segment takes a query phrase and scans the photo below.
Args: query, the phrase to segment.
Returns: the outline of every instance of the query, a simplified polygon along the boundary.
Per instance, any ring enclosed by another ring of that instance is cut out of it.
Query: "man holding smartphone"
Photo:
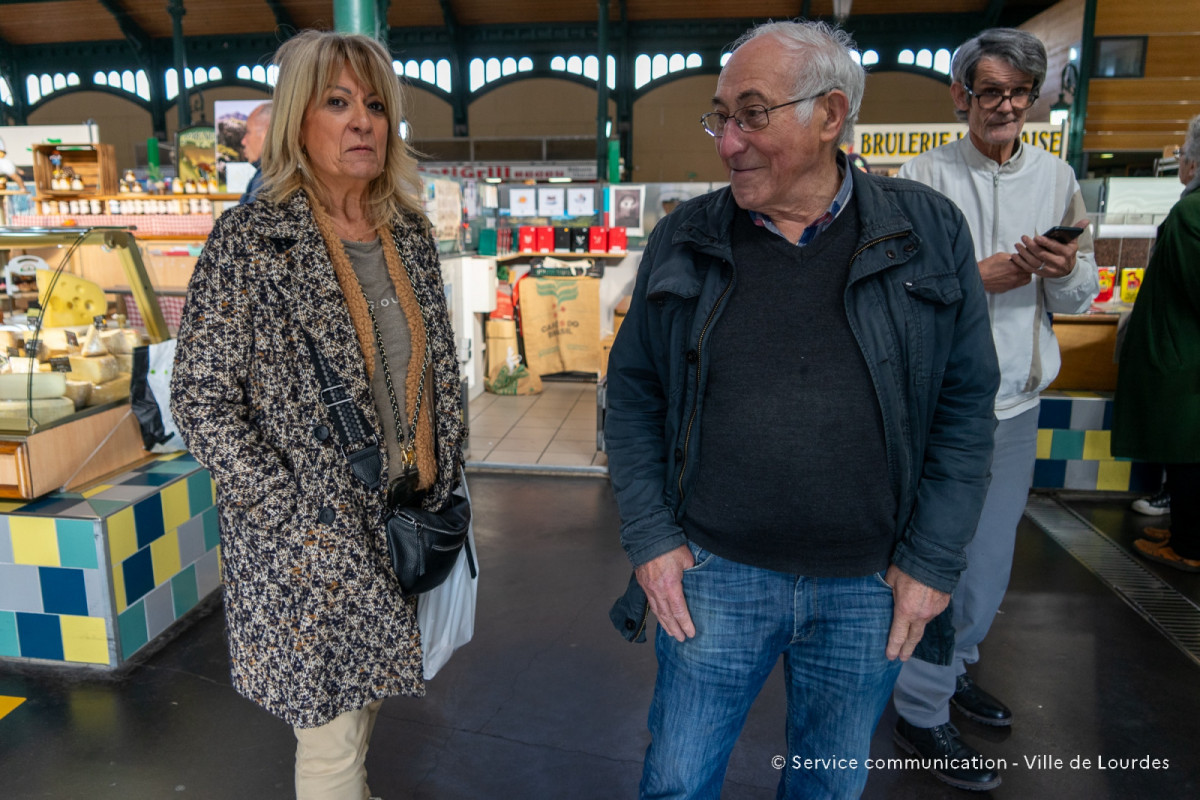
[[[936,777],[961,789],[988,790],[1000,784],[999,772],[973,765],[979,753],[961,740],[949,714],[950,704],[974,722],[995,726],[1012,725],[1012,713],[1006,705],[974,684],[964,667],[979,660],[978,645],[985,636],[1004,596],[1010,575],[1016,528],[1025,507],[1036,458],[1039,395],[1058,374],[1060,357],[1049,314],[1084,312],[1100,290],[1084,202],[1069,165],[1046,151],[1021,143],[1020,134],[1029,108],[1036,101],[1046,73],[1046,49],[1036,37],[1016,29],[989,29],[961,46],[953,59],[951,95],[959,118],[967,122],[970,135],[906,162],[899,174],[939,190],[957,204],[968,221],[989,306],[992,330],[1001,370],[1001,384],[995,403],[997,422],[990,488],[975,535],[965,551],[968,563],[952,596],[956,643],[953,663],[948,668],[913,659],[904,664],[893,697],[900,716],[894,736],[901,748],[937,763],[968,766],[931,768]]]

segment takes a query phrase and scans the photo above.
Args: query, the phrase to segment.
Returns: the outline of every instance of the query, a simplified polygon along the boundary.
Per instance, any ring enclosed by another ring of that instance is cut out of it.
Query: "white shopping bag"
[[[469,642],[473,636],[478,580],[478,561],[472,523],[468,529],[467,542],[448,578],[441,585],[419,596],[417,617],[422,639],[423,663],[423,676],[425,680],[432,679],[457,648]],[[476,577],[472,577],[467,554],[468,548],[476,565]],[[469,499],[464,473],[459,490]]]

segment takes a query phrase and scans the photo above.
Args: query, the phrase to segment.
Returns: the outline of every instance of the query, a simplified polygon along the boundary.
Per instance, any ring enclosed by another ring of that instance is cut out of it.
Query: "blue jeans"
[[[697,565],[684,572],[683,589],[697,634],[681,644],[659,629],[655,638],[659,669],[648,721],[651,734],[640,789],[640,798],[719,798],[729,758],[753,702],[782,653],[787,683],[787,753],[761,754],[762,770],[781,769],[771,756],[786,755],[777,798],[857,798],[865,787],[871,736],[891,692],[901,661],[887,661],[885,653],[893,606],[892,593],[880,573],[858,578],[809,578],[757,568],[723,559],[691,544]],[[843,758],[835,768],[792,766],[798,759]],[[857,769],[844,761],[857,758]]]

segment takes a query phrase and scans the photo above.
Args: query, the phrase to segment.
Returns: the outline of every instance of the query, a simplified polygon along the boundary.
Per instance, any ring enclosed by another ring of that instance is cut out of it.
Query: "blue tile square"
[[[1103,430],[1111,430],[1113,422],[1114,404],[1113,400],[1106,400],[1104,403],[1104,410],[1102,422]]]
[[[87,616],[88,612],[87,593],[82,570],[52,567],[39,567],[44,612],[48,614],[62,614],[78,616]]]
[[[20,513],[41,516],[53,516],[78,504],[78,498],[72,497],[66,497],[56,494],[50,494],[45,497],[26,504],[20,508]]]
[[[149,638],[147,632],[145,610],[143,604],[139,602],[133,605],[124,612],[118,615],[118,630],[120,638],[120,648],[122,661],[128,659],[139,649],[146,644]]]
[[[1038,429],[1066,429],[1070,427],[1072,399],[1067,398],[1043,398],[1040,404]]]
[[[1062,488],[1065,482],[1066,470],[1066,462],[1061,460],[1051,460],[1039,459],[1035,462],[1033,488]]]
[[[63,661],[64,657],[59,616],[48,614],[17,613],[16,617],[21,656],[27,658],[36,658]]]
[[[151,551],[145,547],[123,561],[124,578],[126,593],[126,604],[131,606],[155,587]]]
[[[129,475],[121,480],[121,485],[134,486],[162,486],[174,480],[176,476],[172,474],[154,473],[141,473]]]
[[[136,503],[133,508],[136,528],[137,543],[139,548],[145,547],[165,534],[161,495],[155,494]]]
[[[16,613],[9,611],[0,611],[0,657],[20,657],[20,652],[16,620]]]
[[[90,569],[98,569],[97,549],[94,523],[84,520],[57,519],[56,527],[61,566]]]

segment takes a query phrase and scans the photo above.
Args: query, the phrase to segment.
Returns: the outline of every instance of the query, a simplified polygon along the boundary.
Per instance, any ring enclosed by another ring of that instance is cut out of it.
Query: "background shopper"
[[[933,760],[932,773],[947,783],[967,789],[991,789],[1002,780],[996,770],[972,766],[936,766],[948,758],[967,765],[978,752],[961,740],[948,715],[951,701],[967,717],[987,725],[1006,726],[1013,722],[1010,708],[974,684],[965,667],[979,659],[978,645],[986,635],[1008,586],[1017,526],[1026,504],[1036,458],[1039,395],[1058,374],[1060,357],[1049,314],[1085,312],[1099,290],[1090,232],[1064,243],[1039,235],[1055,226],[1086,226],[1088,222],[1080,190],[1069,165],[1043,150],[1021,144],[1020,135],[1029,108],[1036,100],[1046,72],[1046,52],[1040,40],[1017,29],[991,29],[964,43],[953,57],[951,94],[958,116],[968,123],[968,136],[910,160],[899,174],[933,187],[958,204],[970,226],[1000,364],[1001,382],[995,401],[997,424],[990,483],[978,529],[966,549],[967,567],[953,594],[954,660],[948,667],[914,659],[905,665],[896,684],[895,703],[900,716],[894,737],[903,748]]]
[[[656,226],[641,261],[632,303],[610,354],[605,435],[610,473],[622,519],[622,544],[636,568],[636,582],[614,610],[615,621],[635,634],[648,603],[658,618],[658,671],[640,796],[647,798],[717,798],[748,709],[781,656],[788,685],[788,756],[837,755],[863,763],[899,666],[919,644],[948,658],[947,630],[931,622],[945,607],[963,564],[962,550],[978,519],[990,454],[997,371],[981,283],[963,217],[946,199],[916,184],[871,176],[850,167],[838,145],[850,141],[865,82],[848,35],[821,23],[786,23],[758,26],[738,41],[718,80],[712,111],[701,119],[729,173],[730,187],[682,203]],[[782,770],[780,798],[857,797],[868,777],[864,769]]]
[[[1188,572],[1200,572],[1200,190],[1200,116],[1192,118],[1179,158],[1180,180],[1186,185],[1181,198],[1158,230],[1153,252],[1126,330],[1120,354],[1113,423],[1112,455],[1164,463],[1170,507],[1170,529],[1146,528],[1141,539],[1134,542],[1135,551],[1146,558]]]
[[[228,210],[218,221],[193,274],[182,321],[172,385],[172,410],[192,454],[211,471],[217,485],[225,604],[234,686],[242,694],[293,726],[297,737],[296,788],[299,798],[366,798],[364,759],[374,720],[383,697],[424,694],[415,600],[402,597],[388,561],[384,536],[385,484],[372,492],[353,476],[338,444],[302,334],[308,332],[368,419],[391,483],[406,478],[400,449],[414,434],[409,425],[419,385],[426,391],[415,429],[415,464],[409,473],[432,510],[444,505],[460,473],[462,437],[458,368],[435,244],[422,211],[415,160],[397,132],[404,115],[390,55],[370,37],[308,31],[280,46],[274,110],[263,153],[264,187],[257,202]],[[381,360],[380,341],[405,419],[395,423]]]

